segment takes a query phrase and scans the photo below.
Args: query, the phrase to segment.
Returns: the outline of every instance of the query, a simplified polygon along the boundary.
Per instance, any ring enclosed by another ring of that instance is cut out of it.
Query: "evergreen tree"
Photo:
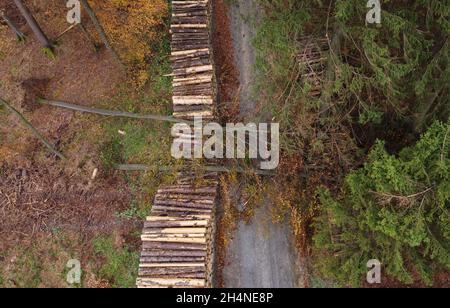
[[[384,147],[384,143],[379,141],[371,151],[364,167],[349,174],[346,178],[346,185],[342,196],[338,199],[333,198],[328,190],[320,189],[319,193],[323,214],[317,219],[314,240],[315,251],[318,255],[318,268],[325,276],[343,284],[357,286],[362,282],[367,270],[367,262],[373,258],[381,261],[387,274],[405,283],[413,283],[413,273],[418,273],[425,283],[432,285],[435,271],[443,268],[450,269],[450,217],[449,213],[450,197],[450,118],[447,123],[435,122],[414,147],[404,149],[397,157],[388,154]]]
[[[337,78],[334,89],[339,98],[351,104],[358,103],[361,123],[379,120],[379,115],[391,110],[404,118],[409,116],[416,132],[423,132],[435,119],[446,120],[450,111],[450,102],[448,95],[450,88],[450,1],[434,0],[394,1],[382,1],[382,19],[380,25],[367,25],[365,19],[367,11],[366,1],[354,0],[337,0],[333,10],[335,26],[342,34],[342,49],[335,59]]]

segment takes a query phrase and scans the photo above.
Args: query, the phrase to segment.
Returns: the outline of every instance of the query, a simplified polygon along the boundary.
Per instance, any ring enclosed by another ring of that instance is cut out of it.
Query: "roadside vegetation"
[[[383,264],[384,284],[441,285],[450,271],[449,232],[449,162],[450,99],[449,30],[450,6],[442,1],[414,1],[407,4],[382,0],[382,22],[379,26],[366,24],[366,1],[331,1],[259,0],[265,14],[260,24],[254,44],[257,51],[258,86],[255,90],[260,104],[258,112],[261,120],[271,119],[281,124],[282,159],[278,171],[276,188],[272,188],[275,201],[293,213],[293,225],[301,246],[313,265],[312,285],[360,286],[364,283],[368,260],[377,259]]]

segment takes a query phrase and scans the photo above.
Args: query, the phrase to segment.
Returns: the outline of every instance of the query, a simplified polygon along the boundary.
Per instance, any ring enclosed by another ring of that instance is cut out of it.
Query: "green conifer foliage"
[[[382,262],[385,273],[405,283],[412,283],[416,273],[425,283],[432,285],[434,272],[443,268],[450,269],[450,217],[449,213],[450,197],[450,118],[447,123],[435,122],[414,146],[403,150],[398,157],[388,154],[381,140],[371,150],[365,166],[347,175],[344,191],[339,199],[333,198],[328,190],[320,188],[319,193],[323,212],[318,218],[315,225],[314,248],[319,257],[317,267],[323,275],[345,285],[359,286],[367,272],[367,262],[372,259],[377,259]]]
[[[338,77],[335,83],[335,92],[343,102],[357,102],[359,107],[360,121],[364,123],[378,117],[370,117],[375,113],[382,113],[392,110],[403,118],[409,117],[417,132],[423,132],[435,119],[446,120],[450,111],[450,100],[448,95],[450,88],[450,31],[450,1],[434,0],[396,1],[380,1],[382,6],[382,20],[380,25],[367,25],[365,21],[367,10],[366,1],[354,0],[337,0],[332,10],[337,29],[342,32],[343,40],[341,54],[336,56],[334,61]]]
[[[381,24],[367,24],[366,17],[368,10],[366,0],[259,0],[265,14],[255,40],[257,67],[261,81],[257,92],[262,99],[261,114],[280,123],[282,165],[279,172],[282,183],[300,183],[298,196],[292,197],[292,201],[308,218],[321,211],[315,226],[314,245],[317,257],[313,261],[323,274],[344,285],[360,285],[367,272],[367,261],[378,258],[383,264],[384,273],[408,284],[418,277],[432,285],[434,273],[443,268],[449,269],[449,148],[448,123],[444,124],[450,115],[450,0],[380,0],[382,9]],[[311,95],[312,86],[306,76],[312,69],[305,64],[304,57],[314,62],[318,58],[327,58],[319,95]],[[309,52],[306,38],[317,43],[326,39],[329,48],[321,46],[321,53]],[[329,189],[321,189],[318,195],[319,205],[314,193],[321,184]],[[375,139],[384,139],[374,144]]]

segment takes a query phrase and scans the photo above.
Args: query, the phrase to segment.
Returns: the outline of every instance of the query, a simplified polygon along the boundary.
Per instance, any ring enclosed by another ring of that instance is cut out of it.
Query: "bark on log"
[[[63,154],[56,150],[54,146],[48,142],[38,130],[18,111],[10,105],[7,102],[0,98],[0,104],[2,104],[11,112],[16,115],[25,126],[46,146],[48,150],[60,158],[64,160],[67,159]]]
[[[21,0],[14,0],[14,2],[18,9],[25,19],[27,23],[42,46],[51,50],[53,47],[52,43],[50,41],[42,30],[41,28],[29,10],[24,4]]]
[[[26,39],[26,35],[21,31],[20,30],[16,24],[5,15],[1,12],[0,11],[0,16],[10,28],[16,36],[19,41],[25,41]]]
[[[83,6],[90,18],[103,43],[107,49],[111,52],[114,57],[122,67],[124,65],[123,64],[120,59],[120,58],[115,50],[112,46],[103,27],[97,17],[94,11],[90,5],[87,0],[80,0]]]
[[[181,123],[192,124],[191,121],[180,120],[169,116],[149,115],[139,114],[127,112],[107,110],[82,106],[60,101],[41,99],[36,100],[40,103],[62,108],[64,108],[76,111],[96,114],[108,116],[124,117],[147,120],[163,121],[175,123]]]

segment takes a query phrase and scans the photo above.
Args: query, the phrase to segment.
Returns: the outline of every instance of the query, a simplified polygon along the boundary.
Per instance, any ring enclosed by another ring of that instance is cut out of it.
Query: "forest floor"
[[[127,81],[127,75],[104,48],[97,52],[79,27],[72,29],[58,40],[55,59],[45,55],[19,15],[11,5],[2,2],[1,6],[29,37],[25,43],[18,42],[7,26],[0,26],[0,97],[22,113],[68,160],[62,161],[48,152],[14,115],[0,108],[0,287],[68,287],[65,277],[67,262],[71,259],[81,260],[83,275],[81,286],[94,287],[118,286],[123,287],[133,286],[137,269],[139,241],[140,219],[149,210],[153,188],[141,190],[139,183],[156,181],[159,177],[144,175],[125,175],[110,168],[113,163],[125,160],[144,163],[151,159],[159,159],[165,149],[165,126],[149,125],[140,121],[115,120],[87,115],[40,105],[36,101],[37,97],[60,100],[83,105],[130,111],[164,113],[168,111],[170,92],[168,78],[154,81],[155,85],[137,89]],[[62,1],[52,2],[40,0],[27,3],[46,34],[53,39],[70,26],[66,21],[66,9]],[[158,70],[148,72],[156,75],[165,65],[158,65]]]

